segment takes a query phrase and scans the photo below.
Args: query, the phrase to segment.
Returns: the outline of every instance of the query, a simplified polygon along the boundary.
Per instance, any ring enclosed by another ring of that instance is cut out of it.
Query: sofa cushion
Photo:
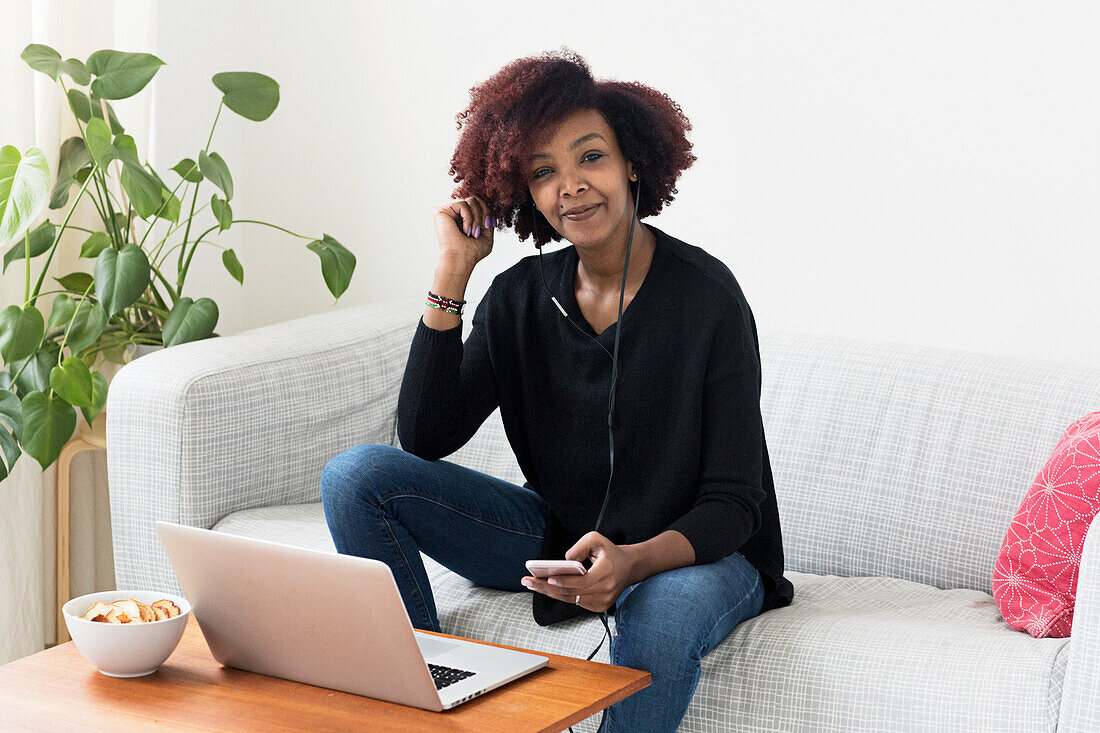
[[[1025,496],[1006,534],[995,566],[992,584],[993,595],[1006,621],[1015,628],[1026,631],[1035,637],[1070,637],[1080,563],[1085,537],[1100,507],[1100,412],[1094,412],[1073,422],[1066,430]]]
[[[681,730],[1004,730],[1055,731],[1069,639],[1033,639],[1006,624],[989,593],[965,589],[942,590],[909,580],[881,577],[841,577],[788,571],[787,576],[796,585],[794,604],[745,621],[702,660],[701,679]],[[541,628],[532,620],[528,594],[499,591],[475,585],[424,556],[444,632],[582,658],[600,642],[603,627],[594,615]],[[219,521],[215,530],[335,552],[320,503],[261,508],[238,512]],[[600,717],[594,716],[573,727],[578,731],[594,731]],[[606,642],[594,660],[609,661]]]

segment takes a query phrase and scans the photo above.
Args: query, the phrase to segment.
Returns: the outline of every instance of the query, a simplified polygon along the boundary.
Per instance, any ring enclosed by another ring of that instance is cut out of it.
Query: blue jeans
[[[547,515],[546,503],[532,490],[444,460],[427,461],[390,445],[360,444],[332,458],[322,473],[322,500],[327,523],[338,553],[383,560],[391,569],[414,628],[441,631],[436,608],[420,552],[480,586],[529,593],[519,580],[527,574],[524,561],[540,557]],[[682,720],[699,680],[701,659],[743,621],[760,614],[764,590],[758,571],[738,552],[721,560],[662,572],[626,588],[615,603],[611,663],[652,672],[652,685],[609,707],[603,731],[674,731]]]

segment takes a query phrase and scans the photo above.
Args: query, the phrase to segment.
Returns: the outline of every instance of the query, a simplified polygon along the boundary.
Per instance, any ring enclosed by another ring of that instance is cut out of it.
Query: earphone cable
[[[611,485],[614,471],[614,449],[613,422],[614,400],[617,383],[617,361],[622,322],[622,315],[625,296],[625,285],[627,276],[633,233],[640,201],[640,179],[637,183],[638,192],[635,196],[635,209],[630,228],[620,292],[619,308],[615,334],[614,353],[607,352],[612,356],[612,375],[608,407],[608,425],[610,460],[610,473],[604,499],[593,531],[598,531],[609,501]],[[536,229],[537,211],[532,201],[533,226],[532,231],[539,254],[540,275],[545,288],[560,311],[575,328],[595,342],[607,353],[606,348],[573,322],[547,285],[542,262],[542,245],[538,241]],[[588,662],[597,654],[606,638],[610,646],[613,642],[607,618],[606,611],[600,611],[599,616],[605,628],[606,636],[601,635],[601,642],[587,657]],[[602,729],[608,708],[604,708],[598,729]]]

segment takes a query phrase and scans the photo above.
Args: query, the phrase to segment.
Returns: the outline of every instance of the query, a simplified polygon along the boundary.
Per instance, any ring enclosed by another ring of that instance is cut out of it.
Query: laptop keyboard
[[[433,678],[437,690],[467,678],[474,675],[475,672],[427,663]]]

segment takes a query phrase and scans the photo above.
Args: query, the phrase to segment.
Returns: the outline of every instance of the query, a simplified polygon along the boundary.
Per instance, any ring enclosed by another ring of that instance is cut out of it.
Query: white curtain
[[[156,3],[148,0],[4,0],[0,5],[0,139],[0,146],[13,145],[23,153],[32,145],[44,151],[54,175],[61,141],[78,133],[59,86],[43,74],[32,70],[19,56],[30,42],[51,45],[65,58],[84,59],[101,48],[156,53]],[[41,650],[55,643],[56,541],[56,462],[43,472],[36,460],[24,454],[6,479],[0,483],[0,665]],[[78,453],[71,467],[70,546],[71,597],[115,588],[105,450]],[[112,104],[144,159],[154,157],[149,147],[156,82],[134,98]],[[42,286],[45,291],[52,278],[78,270],[91,272],[91,260],[78,261],[79,240],[63,240]],[[18,261],[0,279],[0,308],[23,303],[25,288],[25,262]],[[79,208],[70,222],[90,229],[99,223],[93,207]],[[31,264],[32,287],[46,259],[42,255]],[[48,316],[52,295],[39,300],[40,309]],[[61,224],[60,210],[44,212],[56,224]],[[109,379],[114,375],[110,365],[102,370]]]

